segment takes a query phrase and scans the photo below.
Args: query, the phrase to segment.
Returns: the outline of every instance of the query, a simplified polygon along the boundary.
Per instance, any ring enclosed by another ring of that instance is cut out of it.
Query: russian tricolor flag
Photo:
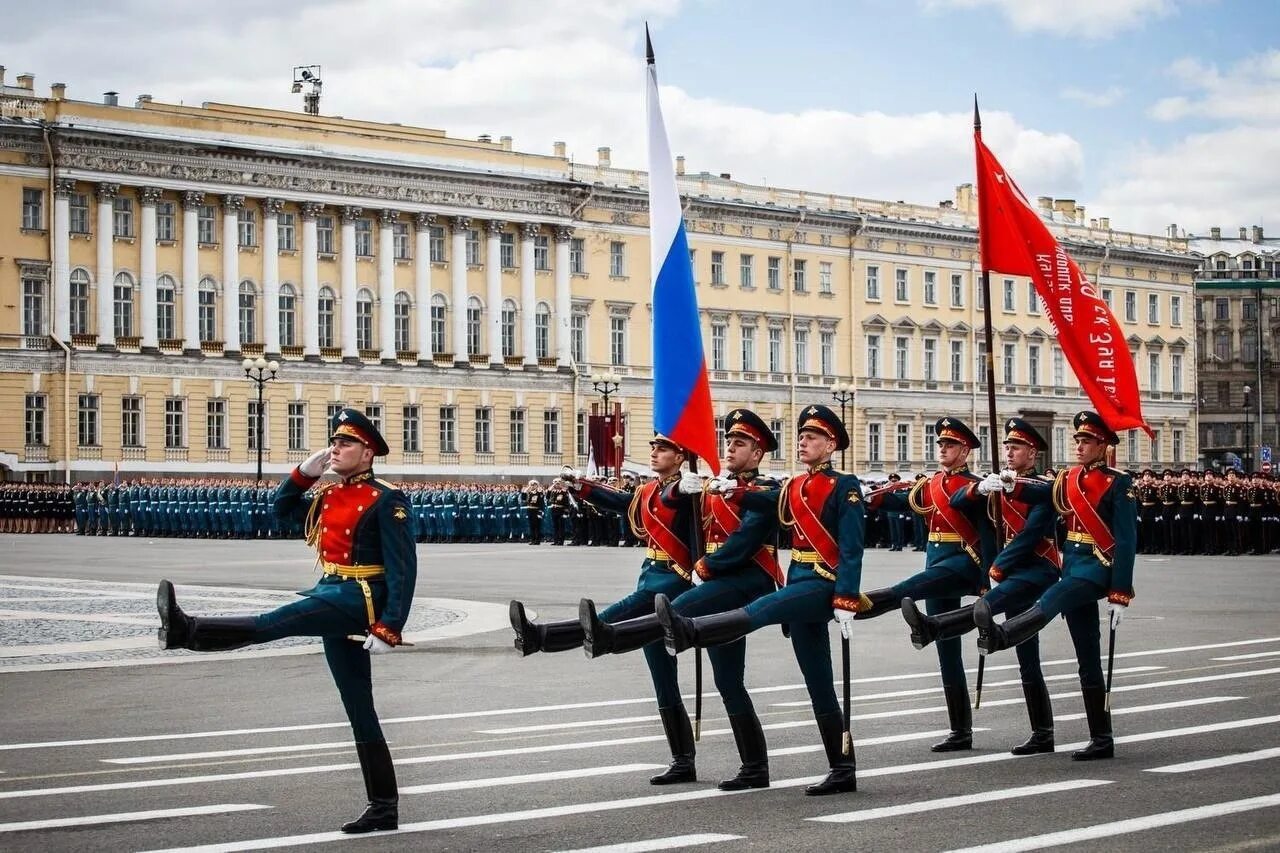
[[[706,460],[715,475],[719,473],[719,458],[695,287],[673,163],[660,106],[654,52],[646,29],[647,65],[647,98],[651,267],[652,281],[654,377],[654,429]]]

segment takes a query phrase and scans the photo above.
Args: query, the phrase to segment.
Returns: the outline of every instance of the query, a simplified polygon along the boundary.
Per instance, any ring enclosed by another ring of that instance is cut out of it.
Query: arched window
[[[157,309],[156,314],[156,332],[159,340],[172,340],[175,336],[176,280],[167,274],[157,277],[156,284]]]
[[[442,294],[437,293],[432,296],[430,302],[430,321],[432,352],[437,354],[447,352],[446,322],[447,302]]]
[[[403,291],[396,293],[394,301],[394,347],[397,352],[404,352],[411,349],[411,300],[407,292]]]
[[[133,333],[133,316],[134,282],[130,274],[126,272],[120,272],[115,276],[113,291],[114,309],[113,313],[114,321],[114,337],[131,337]]]
[[[373,333],[373,296],[371,291],[366,288],[362,288],[357,291],[356,302],[356,341],[357,349],[363,350],[372,349]]]
[[[70,273],[69,282],[70,334],[88,334],[90,275],[85,269],[77,268]]]
[[[549,358],[551,354],[551,310],[547,303],[541,302],[536,306],[535,317],[535,347],[536,357],[540,359]]]
[[[239,333],[241,343],[255,343],[256,315],[256,301],[257,293],[255,285],[250,280],[243,280],[239,286],[238,306],[239,314]]]
[[[466,313],[467,355],[479,355],[482,351],[482,324],[483,306],[478,297],[472,296],[467,301]]]
[[[335,299],[333,290],[328,286],[322,286],[318,294],[317,304],[318,320],[318,346],[325,348],[330,348],[334,346],[335,332]]]
[[[290,283],[284,283],[280,286],[278,311],[279,321],[279,336],[281,346],[296,346],[296,324],[297,294],[295,289]]]
[[[502,356],[511,357],[516,354],[516,319],[517,309],[515,301],[511,299],[506,299],[502,304],[501,321]]]
[[[212,277],[205,277],[200,280],[198,288],[198,317],[199,337],[201,342],[217,340],[217,317],[216,313],[217,295],[217,283]]]

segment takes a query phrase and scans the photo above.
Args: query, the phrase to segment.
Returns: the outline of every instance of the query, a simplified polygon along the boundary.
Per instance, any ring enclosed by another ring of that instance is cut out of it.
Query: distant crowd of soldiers
[[[1151,469],[1143,471],[1135,486],[1138,503],[1138,549],[1141,554],[1212,555],[1268,554],[1280,549],[1280,482],[1260,472],[1247,475],[1232,469],[1220,474],[1214,471],[1164,470],[1159,475]]]

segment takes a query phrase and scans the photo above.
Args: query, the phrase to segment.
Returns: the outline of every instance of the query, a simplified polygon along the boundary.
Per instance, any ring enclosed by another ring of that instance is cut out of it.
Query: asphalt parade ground
[[[933,650],[913,651],[902,619],[894,613],[854,626],[853,726],[859,769],[859,792],[822,798],[804,797],[802,787],[825,774],[825,761],[790,644],[773,628],[748,639],[748,681],[769,742],[772,788],[727,794],[714,785],[738,769],[733,739],[708,668],[697,783],[655,789],[646,780],[669,759],[642,654],[587,660],[579,651],[517,658],[506,621],[506,601],[520,597],[541,618],[573,618],[582,595],[608,604],[632,589],[643,552],[638,549],[502,545],[422,545],[410,647],[374,659],[375,697],[400,778],[400,831],[343,837],[336,827],[359,814],[365,799],[349,729],[316,641],[297,640],[213,656],[155,650],[154,588],[162,576],[174,580],[183,606],[196,613],[245,613],[274,606],[314,582],[314,566],[301,542],[157,540],[5,535],[0,547],[0,850],[109,851],[318,849],[379,851],[914,850],[1280,851],[1280,560],[1275,557],[1143,557],[1134,570],[1138,595],[1118,633],[1113,699],[1116,759],[1077,764],[1066,754],[1087,740],[1072,648],[1060,620],[1042,634],[1042,655],[1056,715],[1057,754],[1015,758],[1007,750],[1029,734],[1013,652],[990,658],[971,751],[935,756],[927,746],[946,734],[947,719]],[[879,587],[916,571],[921,553],[867,554],[863,589]],[[681,656],[681,682],[692,710],[693,656]],[[972,691],[977,658],[972,634],[964,641]]]

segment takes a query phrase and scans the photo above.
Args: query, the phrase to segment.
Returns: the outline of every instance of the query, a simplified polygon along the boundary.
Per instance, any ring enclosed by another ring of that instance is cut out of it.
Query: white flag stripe
[[[416,785],[399,788],[399,795],[425,794],[449,791],[477,789],[551,781],[585,778],[608,775],[623,774],[640,771],[662,769],[667,765],[638,763],[627,764],[528,774]]]
[[[708,844],[738,840],[742,840],[745,836],[705,833],[621,843],[595,847],[561,851],[559,853],[648,853],[648,851],[657,851],[679,849]]]
[[[978,805],[1077,789],[1112,784],[1111,780],[1096,780],[1085,779],[1019,787],[936,799],[885,807],[860,810],[809,818],[810,822],[847,823],[908,815],[969,805]]]
[[[1245,753],[1240,753],[1153,768],[1148,768],[1146,772],[1175,774],[1191,772],[1256,761],[1267,760],[1280,757],[1280,748],[1269,748]]]
[[[129,812],[50,819],[0,823],[0,833],[53,829],[174,818],[235,813],[273,808],[272,806],[256,804],[234,804],[224,804]]]
[[[1016,853],[1100,839],[1110,839],[1116,836],[1144,831],[1280,805],[1280,793],[1157,814],[1024,838],[954,850],[949,853]]]

